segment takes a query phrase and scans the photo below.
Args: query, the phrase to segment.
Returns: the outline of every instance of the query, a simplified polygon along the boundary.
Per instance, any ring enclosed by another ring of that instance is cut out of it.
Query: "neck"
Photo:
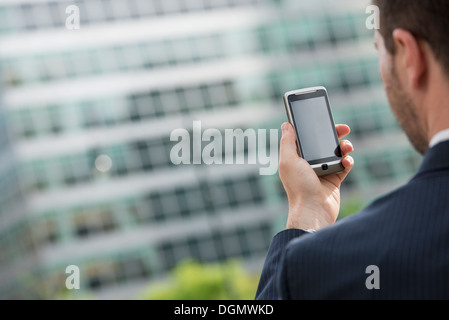
[[[428,134],[427,136],[429,143],[438,133],[447,129],[449,129],[449,122],[445,121],[443,121],[440,119],[434,119],[433,121],[429,121],[428,128]],[[449,114],[444,114],[446,115],[441,114],[440,117],[442,118],[449,119]]]
[[[429,86],[430,91],[425,100],[423,105],[425,106],[424,113],[422,118],[425,122],[425,126],[428,142],[430,142],[433,137],[440,132],[449,128],[449,88],[448,81],[445,79],[448,77],[442,74],[437,81],[433,81],[431,86]]]

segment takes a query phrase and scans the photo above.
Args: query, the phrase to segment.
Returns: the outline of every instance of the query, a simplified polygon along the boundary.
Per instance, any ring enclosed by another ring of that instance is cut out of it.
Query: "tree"
[[[252,275],[245,271],[243,267],[236,261],[230,261],[223,264],[207,264],[203,265],[194,261],[185,261],[174,268],[166,282],[150,287],[145,290],[141,297],[142,299],[157,300],[250,300],[254,299],[259,277],[259,275]]]

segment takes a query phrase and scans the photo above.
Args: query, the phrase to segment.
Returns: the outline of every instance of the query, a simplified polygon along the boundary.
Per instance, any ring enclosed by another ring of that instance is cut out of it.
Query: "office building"
[[[358,1],[230,0],[47,0],[0,0],[0,59],[2,92],[0,114],[0,130],[8,132],[0,137],[0,194],[0,298],[52,298],[65,291],[66,266],[80,266],[81,289],[73,293],[75,297],[90,295],[95,298],[134,298],[149,284],[163,278],[172,267],[187,257],[210,263],[238,257],[254,272],[260,269],[273,234],[281,228],[286,214],[286,202],[278,176],[260,176],[258,165],[174,165],[170,160],[170,150],[176,142],[170,140],[171,131],[180,127],[192,131],[193,121],[200,120],[203,128],[278,129],[286,119],[282,99],[284,91],[321,84],[328,88],[337,122],[351,125],[357,165],[344,186],[344,197],[365,203],[409,178],[419,162],[389,110],[378,73],[377,54],[373,47],[373,33],[365,27],[366,3]],[[67,23],[74,11],[65,11],[71,4],[79,8],[79,29],[68,28]],[[237,152],[254,152],[249,147]]]

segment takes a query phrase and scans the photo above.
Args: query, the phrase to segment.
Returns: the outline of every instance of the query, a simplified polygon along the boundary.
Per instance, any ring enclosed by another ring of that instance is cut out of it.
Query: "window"
[[[187,62],[193,60],[194,51],[193,44],[187,39],[175,39],[166,43],[167,54],[170,56],[169,60],[172,65],[179,63]],[[169,1],[163,1],[166,2],[171,2]]]
[[[251,186],[249,182],[247,180],[243,180],[243,181],[236,182],[234,185],[234,192],[236,200],[240,203],[245,203],[252,202],[253,198],[251,190]]]
[[[216,230],[212,233],[190,235],[183,239],[161,243],[157,250],[162,258],[164,268],[170,268],[185,259],[192,258],[204,262],[216,261],[233,257],[245,257],[261,255],[265,255],[270,243],[272,235],[270,224],[266,222],[263,222],[258,225],[247,228],[239,228],[231,230]]]
[[[155,218],[154,217],[151,204],[146,198],[140,198],[142,199],[130,200],[126,207],[124,211],[126,210],[130,216],[132,221],[136,222],[138,224],[142,222],[151,222]],[[115,207],[114,203],[112,207]]]
[[[190,211],[187,204],[187,198],[188,194],[187,194],[185,189],[181,188],[176,188],[174,192],[176,197],[176,201],[177,201],[179,208],[179,213],[180,215],[185,217],[190,215]]]
[[[221,239],[213,237],[213,236],[208,235],[206,236],[200,237],[199,241],[198,242],[198,248],[200,255],[200,260],[208,262],[209,261],[216,261],[220,256],[220,251],[222,250],[219,250],[221,243]]]
[[[269,239],[266,235],[264,229],[265,228],[269,226],[262,225],[255,228],[251,228],[251,229],[247,231],[247,240],[248,244],[251,249],[251,254],[255,254],[260,252],[264,252],[267,248],[267,239]]]
[[[185,6],[186,6],[188,11],[192,11],[201,10],[204,8],[203,1],[204,0],[188,0],[190,1],[185,1]]]
[[[186,191],[186,206],[191,215],[193,215],[205,210],[205,205],[203,197],[203,194],[200,189],[196,186],[190,186]]]
[[[175,92],[177,99],[177,101],[180,107],[180,113],[185,114],[187,114],[189,111],[189,107],[186,101],[185,89],[183,88],[177,88],[176,87]]]
[[[189,248],[190,254],[194,260],[201,260],[201,254],[200,243],[199,239],[195,236],[189,236],[186,240],[186,242]]]
[[[57,242],[60,236],[59,231],[59,227],[54,219],[46,217],[38,221],[32,223],[31,226],[34,238],[35,243],[37,247],[43,246],[49,244],[53,244]]]
[[[168,269],[169,269],[175,266],[177,262],[176,259],[174,251],[173,244],[170,242],[165,242],[159,246],[158,250],[161,257],[162,264],[163,268]]]
[[[35,19],[33,10],[33,6],[29,4],[25,4],[20,6],[21,8],[22,18],[21,20],[25,22],[26,29],[31,30],[32,30],[38,27],[37,26],[34,21]]]
[[[174,113],[179,113],[180,105],[179,107],[179,102],[175,93],[171,91],[167,91],[169,92],[165,92],[160,96],[161,100],[161,103],[164,107],[164,113],[167,115],[176,114]]]
[[[75,235],[81,238],[86,237],[100,233],[109,232],[115,230],[118,226],[113,213],[108,207],[99,207],[97,208],[82,209],[74,212],[73,222]]]
[[[213,201],[213,206],[217,209],[219,209],[227,207],[229,203],[229,199],[227,193],[225,185],[223,183],[219,182],[220,183],[215,183],[213,184],[208,188],[210,193],[211,201]]]
[[[76,235],[76,236],[81,237],[87,237],[89,233],[89,230],[87,220],[85,216],[79,215],[80,216],[76,216],[74,220],[74,227]]]
[[[210,95],[207,85],[201,85],[199,88],[201,92],[203,101],[204,101],[204,108],[207,109],[211,109],[213,105],[212,98]]]
[[[189,109],[193,111],[197,109],[203,108],[204,104],[204,102],[201,90],[198,88],[190,88],[186,90],[185,90],[184,94],[186,101],[187,106],[188,104]]]
[[[102,2],[98,0],[90,0],[84,2],[84,11],[82,11],[86,16],[87,20],[94,22],[95,21],[103,21],[106,19],[104,7],[102,6]]]
[[[133,257],[125,259],[123,261],[119,262],[119,269],[121,269],[121,272],[123,276],[126,280],[130,280],[134,279],[143,278],[147,277],[149,274],[148,270],[144,263],[142,259],[137,257]]]
[[[238,200],[237,202],[236,192],[234,189],[234,185],[232,181],[233,180],[226,180],[225,179],[224,184],[226,191],[227,196],[229,200],[229,202],[228,203],[231,208],[234,208],[238,206]]]
[[[179,215],[180,211],[180,205],[178,202],[179,199],[171,192],[167,192],[169,193],[161,193],[160,196],[160,201],[162,206],[162,210],[167,219],[169,219],[171,215],[172,217],[176,217]]]
[[[218,37],[213,35],[212,36],[208,36],[201,38],[198,39],[196,43],[196,51],[200,53],[203,58],[214,58],[219,57],[222,53],[222,46]]]
[[[159,167],[166,166],[170,164],[171,164],[169,156],[169,151],[171,147],[171,145],[166,145],[163,141],[159,140],[153,140],[148,143],[148,149],[150,161],[153,165]]]
[[[191,253],[190,252],[188,244],[185,241],[185,239],[182,239],[182,241],[178,240],[173,245],[173,256],[175,264],[176,264],[186,259],[190,258]]]
[[[153,107],[155,111],[154,113],[156,117],[162,117],[164,114],[164,106],[161,99],[161,93],[156,91],[154,91],[150,93],[150,94],[152,102],[152,109]]]
[[[65,20],[67,16],[65,14],[65,10],[67,6],[67,4],[54,2],[48,2],[47,5],[47,9],[51,15],[51,19],[53,26],[57,27],[65,25]]]
[[[153,193],[149,195],[148,195],[146,199],[151,204],[152,212],[154,213],[154,217],[155,221],[160,222],[165,220],[164,209],[163,204],[162,204],[160,195],[157,193]]]
[[[49,123],[48,125],[50,130],[53,134],[57,134],[63,131],[64,127],[63,118],[58,109],[57,106],[50,106],[47,108],[48,114],[45,114],[46,117],[48,117]]]
[[[235,232],[228,232],[223,238],[223,244],[226,256],[229,257],[234,257],[239,255],[240,253],[240,244],[239,239]]]
[[[228,104],[228,99],[226,89],[223,84],[218,84],[214,85],[209,86],[209,94],[213,97],[214,101],[214,104],[218,106]]]
[[[75,56],[74,54],[72,57],[72,67],[74,71],[74,76],[82,76],[86,75],[94,73],[93,72],[92,68],[93,64],[89,52],[83,51],[78,51]]]
[[[142,66],[143,66],[144,62],[144,58],[140,49],[139,45],[133,44],[134,45],[123,46],[122,49],[122,56],[127,69],[137,69]]]
[[[155,13],[155,9],[154,4],[152,1],[144,0],[135,0],[133,1],[134,5],[134,8],[137,15],[143,16],[152,15]]]
[[[137,172],[141,170],[145,170],[146,167],[145,167],[139,152],[137,149],[131,148],[127,151],[126,157],[123,157],[123,164],[120,164],[120,166],[126,167],[127,171],[132,172]]]
[[[101,261],[95,261],[88,264],[83,273],[87,275],[87,286],[92,290],[97,290],[102,288],[115,282],[115,272],[113,264],[107,260],[103,260]]]

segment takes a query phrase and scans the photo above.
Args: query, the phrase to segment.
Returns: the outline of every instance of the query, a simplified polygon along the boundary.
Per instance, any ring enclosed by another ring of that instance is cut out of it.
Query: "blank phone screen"
[[[302,151],[302,157],[307,161],[311,161],[329,158],[337,156],[337,150],[338,146],[335,135],[334,126],[331,119],[325,97],[315,97],[310,99],[294,101],[291,104],[293,116]]]

